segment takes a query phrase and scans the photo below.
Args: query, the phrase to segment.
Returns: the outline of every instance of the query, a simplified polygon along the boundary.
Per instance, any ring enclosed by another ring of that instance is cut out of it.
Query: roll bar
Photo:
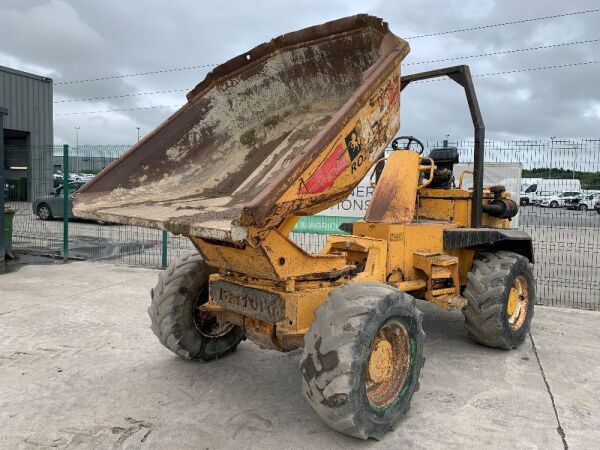
[[[485,127],[479,107],[469,67],[465,65],[460,65],[407,75],[401,77],[401,91],[411,82],[447,76],[464,88],[474,128],[474,159],[473,182],[473,194],[471,214],[471,227],[476,228],[481,227],[483,186],[484,154]]]

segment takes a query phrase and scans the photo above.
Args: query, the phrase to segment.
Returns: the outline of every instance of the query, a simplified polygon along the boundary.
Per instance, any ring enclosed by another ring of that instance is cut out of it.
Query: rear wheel
[[[419,388],[418,378],[424,362],[423,351],[424,333],[422,329],[422,314],[416,307],[414,297],[389,286],[378,283],[351,283],[331,292],[327,300],[317,309],[313,323],[305,336],[305,346],[301,369],[305,396],[318,415],[330,426],[340,432],[363,439],[372,438],[379,439],[398,424],[408,409],[413,395]]]
[[[42,220],[51,220],[53,217],[51,210],[48,204],[42,203],[37,208],[37,213],[38,217]]]
[[[463,294],[468,299],[468,305],[462,310],[465,317],[465,326],[470,337],[477,342],[488,346],[507,349],[516,347],[523,341],[528,333],[534,310],[535,296],[535,284],[532,271],[532,266],[526,257],[511,252],[499,251],[497,252],[484,252],[477,254],[473,262],[473,267],[468,276],[468,282]]]
[[[238,326],[228,323],[220,323],[215,316],[202,306],[208,301],[208,282],[209,270],[200,254],[192,254],[177,260],[159,275],[159,280],[155,288],[151,291],[152,301],[148,311],[151,321],[151,328],[162,344],[171,351],[185,358],[206,361],[216,359],[233,351],[244,337],[242,329]]]

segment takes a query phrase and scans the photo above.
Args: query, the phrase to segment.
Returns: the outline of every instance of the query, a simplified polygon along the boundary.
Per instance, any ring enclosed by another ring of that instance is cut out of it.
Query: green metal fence
[[[13,246],[17,252],[74,260],[95,260],[158,268],[166,266],[172,260],[195,249],[188,239],[161,231],[126,225],[93,222],[76,218],[63,212],[72,210],[72,195],[62,195],[68,190],[73,190],[82,185],[126,151],[130,146],[109,146],[83,145],[78,148],[65,146],[39,147],[6,147],[6,153],[11,163],[7,168],[8,175],[5,190],[7,205],[16,210],[13,233]],[[49,211],[45,216],[42,211]]]
[[[59,258],[106,261],[146,267],[163,267],[183,254],[195,251],[189,239],[161,231],[127,225],[98,223],[65,216],[62,212],[71,208],[71,199],[62,195],[66,184],[76,186],[84,183],[126,151],[128,146],[82,145],[78,148],[62,146],[42,148],[6,147],[7,179],[5,190],[8,205],[16,210],[13,228],[13,249],[18,252],[39,254]],[[532,206],[522,207],[518,219],[518,226],[532,235],[536,257],[535,272],[538,284],[538,302],[548,305],[600,310],[600,213],[595,212],[592,205],[586,209],[568,210],[560,206],[556,208]],[[600,140],[589,139],[567,140],[552,139],[540,141],[491,141],[486,143],[485,159],[487,163],[517,163],[522,169],[521,180],[549,179],[564,180],[566,191],[579,180],[579,191],[590,197],[600,190]],[[303,218],[291,238],[308,252],[319,252],[330,233],[335,232],[340,223],[356,220],[357,214],[337,214],[333,212],[320,217]],[[469,141],[447,143],[459,149],[461,162],[468,163],[472,161],[473,142]],[[363,191],[355,193],[366,209],[371,192],[360,187]],[[439,141],[425,144],[428,149],[445,144]],[[48,208],[49,216],[44,215],[44,207]]]

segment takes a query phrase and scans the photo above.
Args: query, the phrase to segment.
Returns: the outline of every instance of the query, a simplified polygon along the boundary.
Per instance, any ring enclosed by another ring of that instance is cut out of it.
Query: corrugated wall
[[[52,156],[53,134],[53,85],[50,79],[0,66],[0,106],[6,107],[9,113],[4,120],[4,128],[30,133],[27,144],[29,154],[28,175],[28,191],[30,199],[38,195],[46,194],[52,187]],[[12,171],[7,174],[7,178],[18,175]]]

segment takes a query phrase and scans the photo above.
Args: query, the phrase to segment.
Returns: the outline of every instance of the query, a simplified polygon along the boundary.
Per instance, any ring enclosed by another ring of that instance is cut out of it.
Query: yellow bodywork
[[[500,197],[502,189],[481,191],[484,131],[467,66],[401,76],[401,63],[409,51],[409,44],[389,31],[386,23],[378,18],[360,15],[280,36],[215,68],[188,96],[188,103],[79,191],[73,209],[81,217],[166,230],[190,238],[211,271],[207,304],[201,305],[222,321],[240,325],[247,337],[263,346],[286,351],[301,346],[317,309],[334,289],[351,282],[383,282],[452,311],[466,304],[460,292],[473,261],[474,251],[444,244],[445,235],[463,240],[447,230],[474,227],[508,228],[508,222],[483,214],[484,206],[496,216],[513,217],[495,212],[507,207]],[[385,150],[400,130],[400,92],[410,83],[446,74],[465,88],[475,129],[474,173],[475,196],[483,208],[475,208],[472,191],[455,186],[447,188],[452,176],[445,157],[437,157],[438,163],[411,150],[396,148],[384,159]],[[364,218],[352,225],[352,235],[330,235],[323,249],[312,255],[288,239],[300,217],[312,215],[345,200],[376,163],[378,171],[373,196]],[[372,376],[377,380],[386,367],[384,343],[376,346]],[[520,317],[513,297],[510,308]]]
[[[459,294],[472,264],[474,251],[463,249],[444,249],[444,230],[469,227],[472,192],[461,189],[430,189],[426,187],[434,164],[427,165],[415,151],[399,150],[389,156],[364,220],[354,222],[352,235],[330,235],[326,244],[318,254],[309,254],[287,238],[299,217],[289,216],[273,229],[248,228],[248,239],[240,245],[226,244],[192,237],[193,242],[211,267],[218,268],[218,272],[211,275],[210,284],[224,290],[216,302],[212,296],[207,306],[219,319],[242,326],[247,336],[261,346],[282,350],[291,350],[302,345],[304,335],[312,323],[315,311],[332,290],[346,283],[368,281],[386,283],[450,310],[463,307],[467,301]],[[272,300],[257,300],[257,291],[280,303],[283,312],[278,315],[269,310]],[[485,217],[484,222],[489,227],[508,228],[508,221]],[[484,203],[493,197],[487,189],[484,193]],[[356,176],[363,177],[366,173],[361,169]],[[237,294],[230,293],[232,285]]]

